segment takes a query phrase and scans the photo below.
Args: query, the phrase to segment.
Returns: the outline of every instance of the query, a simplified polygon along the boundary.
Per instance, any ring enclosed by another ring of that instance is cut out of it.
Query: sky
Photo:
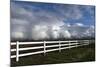
[[[75,38],[90,37],[94,37],[95,31],[95,6],[86,5],[82,5],[66,4],[60,4],[48,3],[32,2],[16,1],[11,1],[11,39],[31,39],[35,40],[46,39],[50,39],[67,38],[65,39],[71,38]]]

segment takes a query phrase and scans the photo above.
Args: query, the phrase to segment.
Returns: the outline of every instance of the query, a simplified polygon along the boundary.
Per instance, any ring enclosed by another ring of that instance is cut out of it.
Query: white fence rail
[[[11,48],[11,52],[16,52],[16,54],[15,55],[11,55],[11,58],[16,58],[16,61],[19,61],[19,57],[21,57],[31,55],[37,54],[44,53],[44,56],[46,52],[49,52],[59,50],[60,53],[62,49],[66,49],[70,48],[77,47],[85,45],[88,45],[89,44],[89,40],[71,40],[73,41],[69,40],[71,41],[48,41],[34,42],[18,42],[20,41],[15,42],[11,42],[11,46],[16,46],[16,48],[12,49]],[[23,51],[36,49],[40,49],[43,48],[43,50],[39,51],[31,52],[29,53],[19,54],[20,51]],[[18,46],[23,45],[30,45],[28,44],[35,45],[33,44],[37,45],[35,44],[39,45],[37,44],[42,44],[42,46],[26,47],[21,48]],[[54,44],[52,45],[46,45],[48,44]],[[58,47],[56,48],[55,49],[52,47]],[[48,48],[53,48],[53,49],[47,49]]]

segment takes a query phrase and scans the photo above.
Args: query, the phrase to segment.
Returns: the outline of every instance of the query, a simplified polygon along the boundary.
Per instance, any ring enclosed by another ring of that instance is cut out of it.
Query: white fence
[[[16,48],[12,49],[11,48],[11,52],[16,52],[16,54],[15,55],[11,55],[11,58],[16,58],[16,61],[19,61],[19,57],[21,57],[31,55],[37,54],[44,53],[44,56],[46,52],[49,52],[59,50],[60,53],[62,49],[66,49],[70,48],[77,47],[85,45],[88,45],[89,44],[89,40],[71,40],[73,41],[69,40],[71,41],[48,41],[34,42],[18,42],[20,41],[15,42],[11,42],[11,46],[16,46]],[[29,53],[19,54],[20,51],[23,51],[36,49],[40,49],[43,48],[43,50],[39,51],[31,52]],[[42,46],[38,46],[30,47],[19,48],[20,45],[30,45],[28,44],[35,45],[33,44],[37,45],[35,44],[39,45],[37,44],[42,44]],[[53,47],[58,47],[54,49],[46,49],[48,48],[52,48]],[[46,45],[48,44],[54,44],[52,45]]]

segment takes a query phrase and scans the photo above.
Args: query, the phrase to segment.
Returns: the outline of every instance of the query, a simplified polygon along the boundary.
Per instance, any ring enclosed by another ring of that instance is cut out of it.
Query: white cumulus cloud
[[[66,38],[77,37],[81,37],[85,35],[86,36],[85,34],[89,34],[94,33],[93,29],[95,28],[91,28],[91,29],[87,27],[84,27],[87,25],[84,25],[84,24],[80,22],[81,23],[69,24],[72,22],[66,22],[65,24],[64,20],[68,20],[69,18],[74,19],[78,19],[82,18],[83,15],[78,6],[71,6],[67,7],[59,5],[61,6],[57,7],[59,6],[53,7],[55,10],[55,12],[41,9],[34,6],[25,5],[23,6],[18,4],[14,2],[11,2],[11,38],[20,39],[18,38],[23,39],[32,39],[36,40],[43,39],[49,39],[53,38],[54,39],[60,38],[64,38],[68,39]],[[59,8],[60,10],[56,9]],[[65,8],[67,9],[62,9]],[[26,7],[28,8],[25,8]],[[35,9],[32,9],[33,8]]]

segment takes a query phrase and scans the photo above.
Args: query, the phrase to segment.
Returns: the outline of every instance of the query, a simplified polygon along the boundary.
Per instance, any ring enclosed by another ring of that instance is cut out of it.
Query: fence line
[[[71,40],[73,41],[69,40],[71,41],[47,41],[33,42],[18,42],[20,41],[15,42],[11,42],[11,46],[16,46],[16,48],[12,49],[11,48],[11,52],[16,52],[16,55],[11,55],[11,58],[16,58],[17,63],[19,61],[19,57],[21,57],[31,55],[37,54],[44,53],[44,57],[47,51],[48,52],[59,50],[60,53],[62,49],[66,49],[70,48],[77,47],[85,45],[88,45],[89,44],[89,40],[81,40],[81,43],[80,40]],[[29,53],[19,54],[19,51],[23,51],[36,49],[40,49],[43,48],[43,50],[41,51],[31,52]],[[35,44],[39,45],[37,44],[44,44],[41,46],[27,47],[28,48],[25,47],[21,48],[18,46],[23,45],[28,45],[29,44],[33,45],[32,44],[34,45]],[[57,47],[59,48],[51,49],[45,49],[48,48],[54,48],[52,47]],[[54,44],[52,45],[46,45],[48,44]],[[63,46],[63,47],[62,48],[62,46]]]

